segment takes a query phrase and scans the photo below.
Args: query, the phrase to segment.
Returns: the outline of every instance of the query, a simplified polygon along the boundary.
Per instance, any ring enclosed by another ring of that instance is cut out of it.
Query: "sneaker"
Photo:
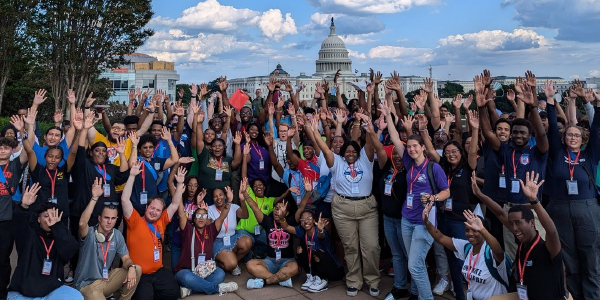
[[[438,295],[443,295],[446,291],[450,290],[450,284],[447,279],[443,278],[440,278],[440,279],[436,286],[432,289],[433,294]]]
[[[307,279],[305,283],[301,285],[301,290],[309,290],[309,287],[313,284],[315,277],[314,278],[311,274],[307,274]]]
[[[264,284],[264,280],[259,278],[254,279],[250,278],[247,282],[247,289],[258,289],[263,288]]]
[[[389,268],[387,272],[388,276],[392,276],[391,277],[395,276],[394,270],[393,268]]]
[[[182,299],[190,295],[191,293],[191,289],[186,288],[182,286],[180,288],[180,298]]]
[[[357,296],[358,292],[358,289],[354,287],[351,286],[347,288],[347,296],[351,296],[352,297]]]
[[[317,276],[313,277],[315,278],[312,285],[311,285],[308,290],[314,293],[324,291],[328,289],[328,282],[326,279],[322,279]]]
[[[236,266],[236,268],[234,268],[231,272],[232,275],[237,276],[241,275],[241,270],[239,266]]]
[[[289,278],[288,279],[284,281],[280,281],[279,284],[279,285],[284,287],[293,288],[292,280],[293,279]]]
[[[219,295],[223,295],[229,292],[233,292],[237,290],[238,288],[238,286],[236,282],[230,282],[226,283],[221,283],[217,286],[219,286]]]
[[[394,298],[397,299],[406,298],[410,296],[411,295],[408,289],[398,289],[394,287],[393,288],[390,294],[393,294]]]
[[[65,280],[66,283],[69,284],[73,283],[74,280],[73,275],[73,271],[69,271],[69,272]]]
[[[385,300],[394,300],[396,299],[391,292],[389,293],[388,293],[384,299]]]
[[[380,290],[378,288],[374,288],[372,286],[369,290],[370,295],[374,297],[378,297],[380,293]]]

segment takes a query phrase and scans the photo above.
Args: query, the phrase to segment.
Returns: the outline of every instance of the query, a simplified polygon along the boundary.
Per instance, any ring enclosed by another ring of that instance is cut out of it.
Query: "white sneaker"
[[[239,266],[236,266],[236,268],[234,268],[231,272],[232,275],[237,276],[241,275],[241,270]]]
[[[446,291],[450,290],[450,284],[447,279],[444,278],[440,278],[440,279],[436,286],[432,289],[433,294],[439,295],[443,295]]]
[[[311,274],[307,274],[307,279],[305,283],[301,285],[301,290],[309,290],[309,288],[313,283],[315,279]]]
[[[191,289],[186,288],[181,286],[180,289],[180,298],[182,299],[190,295],[191,293]]]
[[[324,291],[328,289],[328,281],[324,279],[322,279],[317,276],[313,277],[315,278],[312,285],[308,288],[309,291],[314,293]]]
[[[237,290],[238,288],[238,286],[236,282],[230,282],[226,283],[221,283],[217,286],[219,286],[219,295],[223,295],[229,292],[233,292]]]
[[[65,281],[68,285],[69,284],[73,283],[74,280],[73,275],[73,271],[69,271],[67,277],[66,276]]]
[[[289,278],[288,279],[284,281],[280,281],[279,284],[279,285],[284,287],[293,288],[292,280],[293,279]]]

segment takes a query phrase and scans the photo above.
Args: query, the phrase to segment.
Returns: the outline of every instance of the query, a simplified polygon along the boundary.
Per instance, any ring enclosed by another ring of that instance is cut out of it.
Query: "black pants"
[[[344,277],[344,272],[343,267],[338,267],[333,259],[329,253],[322,249],[317,250],[313,250],[312,253],[311,266],[312,264],[312,275],[317,276],[323,279],[327,279],[329,281],[335,281],[340,280]],[[297,253],[297,261],[300,266],[304,269],[307,274],[311,272],[310,271],[308,260],[308,253],[306,248],[302,247],[302,253],[300,254]]]
[[[163,267],[151,274],[142,274],[140,281],[134,294],[132,299],[137,300],[176,300],[179,296],[179,286],[172,272]]]
[[[489,220],[490,222],[491,227],[490,234],[497,239],[497,240],[500,244],[503,250],[504,250],[505,246],[504,243],[503,228],[504,226],[500,220],[494,215],[490,209],[486,210],[485,218]],[[502,207],[503,207],[503,203],[496,202]]]
[[[6,298],[8,290],[7,289],[10,282],[11,268],[10,261],[10,257],[13,247],[14,242],[14,238],[13,234],[11,230],[11,223],[10,219],[5,221],[0,221],[0,299]]]

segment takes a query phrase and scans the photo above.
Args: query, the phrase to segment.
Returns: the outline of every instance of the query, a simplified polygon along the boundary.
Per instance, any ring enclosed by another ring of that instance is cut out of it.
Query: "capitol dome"
[[[328,37],[322,42],[318,60],[316,60],[316,73],[312,76],[320,76],[324,77],[328,76],[332,76],[336,73],[338,69],[341,69],[342,76],[351,76],[355,74],[352,71],[352,62],[348,57],[348,51],[346,48],[345,44],[340,37],[336,35],[334,21],[333,17],[331,20],[330,33]]]

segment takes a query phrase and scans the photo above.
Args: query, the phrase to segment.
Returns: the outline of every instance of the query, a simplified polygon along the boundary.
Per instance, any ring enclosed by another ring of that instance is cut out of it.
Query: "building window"
[[[170,79],[168,81],[168,90],[175,90],[176,86],[176,80]]]
[[[155,87],[154,82],[154,80],[153,79],[147,80],[149,79],[144,79],[143,81],[142,88],[153,88]]]

